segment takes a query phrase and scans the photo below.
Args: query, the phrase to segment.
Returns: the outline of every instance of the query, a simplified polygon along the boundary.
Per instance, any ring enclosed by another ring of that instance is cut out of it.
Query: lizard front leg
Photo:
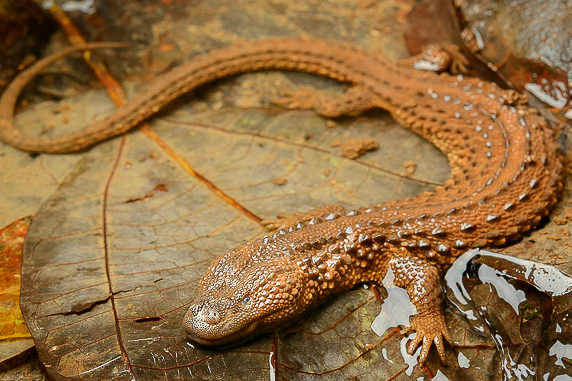
[[[443,338],[452,343],[452,339],[444,320],[443,309],[443,294],[440,284],[440,277],[437,269],[422,259],[412,256],[398,255],[390,259],[388,269],[393,275],[393,285],[406,290],[414,307],[416,313],[410,321],[410,325],[401,331],[405,335],[414,331],[418,334],[407,345],[407,353],[412,354],[421,342],[422,348],[419,359],[420,364],[424,363],[433,342],[434,343],[443,362],[445,362],[445,352],[443,342]]]
[[[446,44],[442,45],[429,45],[424,47],[421,53],[399,61],[400,66],[411,67],[417,70],[438,72],[436,73],[447,72],[454,75],[457,74],[465,74],[469,72],[470,63],[458,46],[453,44]]]

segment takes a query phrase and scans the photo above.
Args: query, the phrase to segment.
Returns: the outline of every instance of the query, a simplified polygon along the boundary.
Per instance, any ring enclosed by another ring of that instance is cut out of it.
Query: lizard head
[[[200,344],[212,346],[224,346],[249,337],[256,333],[270,329],[297,316],[307,307],[304,302],[305,277],[300,268],[291,257],[282,255],[279,251],[265,246],[263,251],[254,240],[228,252],[213,263],[206,272],[199,284],[198,295],[192,303],[183,320],[183,327],[192,341]]]

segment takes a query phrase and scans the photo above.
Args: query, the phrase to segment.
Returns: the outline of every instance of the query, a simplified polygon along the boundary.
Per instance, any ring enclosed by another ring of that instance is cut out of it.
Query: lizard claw
[[[422,343],[422,349],[418,360],[420,364],[424,364],[432,344],[434,343],[436,347],[442,362],[446,364],[445,348],[444,350],[443,339],[450,343],[454,343],[446,325],[442,313],[429,315],[415,315],[409,327],[402,329],[401,334],[406,335],[414,331],[416,332],[416,336],[408,343],[407,348],[408,354],[412,355],[418,346]]]

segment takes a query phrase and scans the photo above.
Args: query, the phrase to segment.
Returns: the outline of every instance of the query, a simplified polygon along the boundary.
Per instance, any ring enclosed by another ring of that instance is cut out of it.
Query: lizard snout
[[[218,324],[221,320],[221,318],[222,314],[221,314],[215,309],[203,308],[197,315],[196,317],[203,322],[213,325]]]
[[[183,327],[187,334],[193,339],[200,342],[200,338],[205,338],[212,336],[213,332],[219,329],[218,325],[222,322],[224,315],[217,307],[216,305],[210,305],[203,301],[204,302],[195,303],[191,306],[183,319]]]

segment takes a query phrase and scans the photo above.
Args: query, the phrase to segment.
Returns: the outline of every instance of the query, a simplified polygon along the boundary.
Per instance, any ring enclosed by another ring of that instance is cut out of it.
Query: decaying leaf
[[[22,246],[30,223],[30,218],[25,218],[11,224],[0,231],[0,259],[1,263],[0,268],[0,341],[21,338],[29,338],[30,334],[28,330],[21,314],[19,305],[20,285],[20,273]]]

